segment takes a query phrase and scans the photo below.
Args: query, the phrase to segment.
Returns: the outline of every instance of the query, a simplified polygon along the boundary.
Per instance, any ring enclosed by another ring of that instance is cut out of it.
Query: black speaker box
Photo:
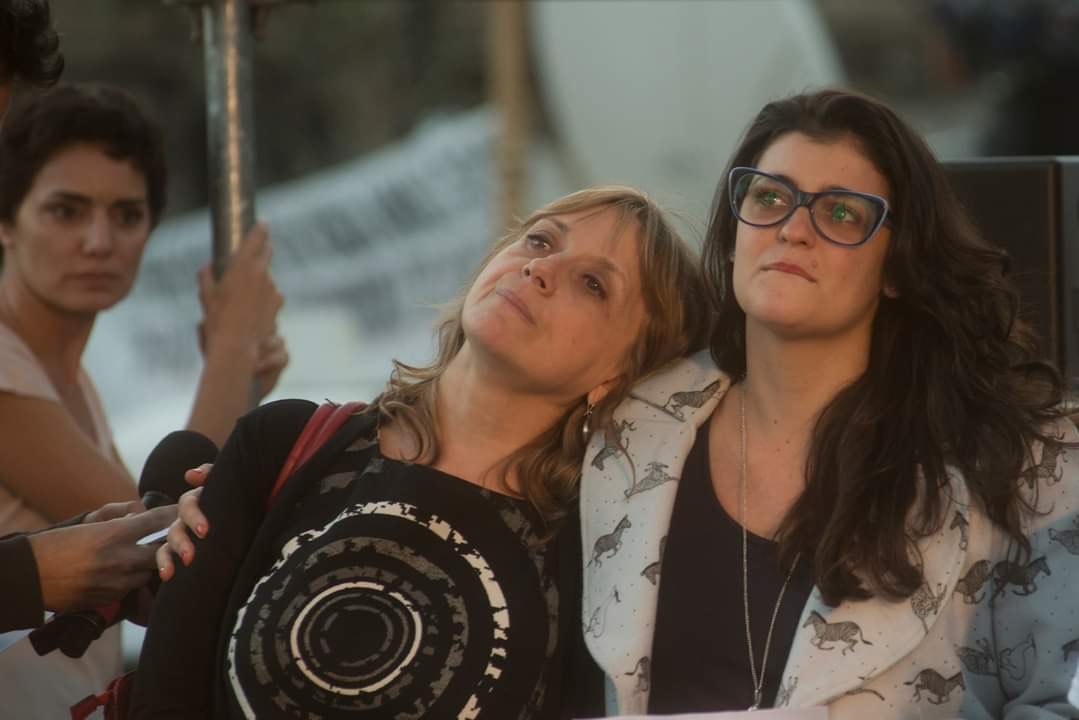
[[[945,162],[945,170],[956,192],[975,224],[988,240],[1004,247],[1012,258],[1011,275],[1020,290],[1022,301],[1021,315],[1038,331],[1042,356],[1055,362],[1066,376],[1073,391],[1079,388],[1079,156],[1035,157],[991,158]]]

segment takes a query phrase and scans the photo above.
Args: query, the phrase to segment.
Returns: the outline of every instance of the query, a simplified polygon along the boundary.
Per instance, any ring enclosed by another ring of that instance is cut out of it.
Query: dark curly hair
[[[867,371],[826,405],[814,427],[806,467],[805,490],[787,514],[778,533],[781,561],[789,566],[798,551],[813,547],[813,569],[824,600],[834,605],[846,598],[908,597],[924,582],[915,541],[939,529],[948,501],[948,466],[961,470],[975,502],[1014,540],[1013,548],[1021,557],[1031,550],[1020,525],[1033,504],[1020,493],[1019,477],[1037,442],[1060,445],[1058,438],[1046,436],[1045,423],[1062,416],[1063,382],[1055,367],[1037,358],[1032,332],[1018,317],[1019,293],[1007,277],[1008,255],[982,238],[967,217],[926,142],[887,106],[866,96],[842,90],[822,90],[768,103],[753,121],[727,167],[754,166],[772,142],[793,131],[822,142],[852,139],[889,184],[894,226],[884,269],[885,280],[897,291],[897,298],[882,297],[873,325]],[[711,353],[720,368],[735,378],[746,372],[745,316],[733,295],[730,255],[734,248],[737,222],[728,203],[727,172],[715,194],[703,255],[707,291],[718,312],[711,341]]]
[[[52,26],[50,8],[47,0],[0,0],[0,82],[10,82],[16,80],[40,87],[50,87],[58,81],[64,67],[64,58],[59,49],[59,36]]]

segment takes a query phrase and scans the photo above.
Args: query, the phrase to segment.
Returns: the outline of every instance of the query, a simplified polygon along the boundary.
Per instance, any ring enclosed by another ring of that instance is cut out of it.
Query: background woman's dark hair
[[[814,429],[806,470],[806,490],[785,518],[778,535],[783,564],[791,563],[799,549],[814,548],[814,572],[824,599],[830,603],[877,594],[892,597],[908,597],[924,582],[914,541],[940,528],[948,498],[947,466],[961,470],[974,499],[1014,539],[1017,556],[1030,553],[1020,522],[1034,507],[1020,492],[1020,477],[1036,442],[1056,443],[1058,438],[1044,436],[1044,423],[1062,415],[1063,383],[1057,370],[1036,358],[1031,331],[1018,319],[1019,293],[1006,277],[1007,253],[985,241],[974,229],[925,141],[883,103],[848,91],[825,90],[768,103],[753,121],[728,166],[755,166],[768,146],[785,133],[798,132],[823,143],[852,139],[888,182],[894,226],[884,268],[885,281],[896,289],[898,298],[882,297],[873,325],[868,370],[824,408]],[[735,378],[746,373],[745,316],[733,295],[731,262],[737,223],[729,204],[726,172],[715,195],[703,256],[708,293],[718,312],[711,344],[712,354],[720,368]]]
[[[62,85],[19,104],[7,116],[0,138],[0,221],[12,223],[38,172],[58,152],[76,144],[99,145],[113,159],[130,161],[146,179],[148,204],[152,225],[159,221],[165,207],[167,176],[162,133],[158,125],[147,116],[132,97],[121,89],[104,86]]]
[[[59,38],[51,23],[50,8],[47,0],[0,0],[0,82],[10,82],[16,80],[40,87],[51,86],[57,82],[64,67],[64,59],[59,50]]]

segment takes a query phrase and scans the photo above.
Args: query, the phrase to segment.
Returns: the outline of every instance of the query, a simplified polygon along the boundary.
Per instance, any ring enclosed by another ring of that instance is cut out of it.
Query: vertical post
[[[252,58],[253,48],[251,10],[247,0],[208,0],[202,9],[202,33],[204,45],[207,103],[207,120],[210,197],[213,231],[213,262],[215,275],[220,278],[230,257],[254,222],[254,121],[252,93]]]
[[[208,163],[212,225],[212,251],[214,276],[220,278],[233,254],[254,222],[254,122],[252,81],[253,47],[251,10],[247,0],[207,0],[202,9],[202,32],[204,48],[207,107]],[[249,407],[258,406],[258,382],[252,378]]]
[[[502,232],[521,210],[528,160],[531,100],[528,67],[526,15],[528,6],[524,0],[509,0],[489,3],[488,30],[488,84],[490,93],[498,114],[500,129],[496,152],[498,233]]]

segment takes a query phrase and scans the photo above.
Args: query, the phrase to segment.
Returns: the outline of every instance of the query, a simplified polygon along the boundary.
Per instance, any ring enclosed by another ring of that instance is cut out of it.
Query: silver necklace
[[[749,662],[754,691],[754,702],[748,709],[752,711],[758,709],[762,701],[762,692],[770,647],[775,623],[784,595],[800,558],[801,552],[796,555],[778,595],[773,611],[766,638],[761,666],[760,675],[757,674],[750,622],[748,588],[748,561],[746,519],[747,471],[747,454],[746,449],[747,439],[745,409],[745,382],[743,378],[740,396],[740,500],[741,505],[739,522],[742,534],[742,562],[743,598],[745,629]]]

